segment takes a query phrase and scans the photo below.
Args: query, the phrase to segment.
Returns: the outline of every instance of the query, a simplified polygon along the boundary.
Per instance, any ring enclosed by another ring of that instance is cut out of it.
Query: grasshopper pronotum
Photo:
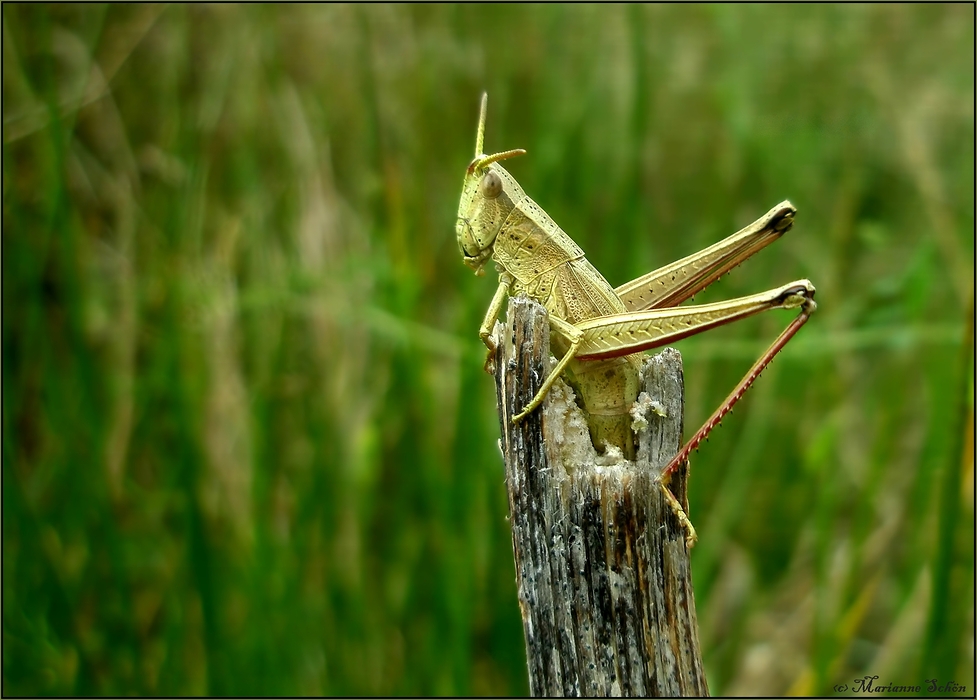
[[[627,459],[634,459],[635,450],[630,411],[639,391],[637,354],[768,309],[800,309],[799,315],[772,344],[709,419],[661,472],[663,494],[686,528],[689,547],[696,541],[695,531],[677,500],[665,485],[671,473],[688,461],[689,455],[731,409],[766,366],[815,311],[814,287],[809,280],[798,280],[773,290],[724,302],[685,307],[677,306],[789,230],[797,210],[786,200],[758,220],[720,242],[614,289],[586,259],[583,250],[531,199],[498,161],[526,153],[521,148],[488,155],[482,153],[488,94],[482,97],[474,158],[466,170],[455,233],[466,264],[481,276],[489,259],[494,260],[501,280],[480,328],[480,337],[493,355],[492,329],[507,295],[524,293],[543,304],[549,313],[552,347],[560,359],[534,398],[513,420],[519,421],[540,405],[557,378],[564,374],[587,414],[592,441],[599,451],[615,445]]]

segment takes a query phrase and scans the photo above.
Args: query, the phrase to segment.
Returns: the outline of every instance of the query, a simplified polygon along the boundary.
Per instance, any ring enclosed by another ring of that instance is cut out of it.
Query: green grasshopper
[[[564,375],[587,415],[592,442],[600,452],[615,446],[627,460],[635,459],[635,441],[630,410],[639,393],[639,353],[769,309],[801,309],[798,316],[773,343],[710,418],[662,471],[662,488],[668,502],[686,528],[689,547],[696,541],[695,531],[675,497],[665,485],[673,472],[688,462],[690,454],[732,408],[770,361],[816,310],[814,286],[807,280],[797,280],[774,290],[729,301],[681,308],[677,306],[791,229],[796,211],[788,200],[777,205],[763,217],[720,242],[614,289],[586,258],[583,251],[527,194],[498,162],[525,153],[521,148],[488,155],[482,151],[488,98],[483,93],[474,156],[466,170],[456,225],[457,239],[466,264],[481,276],[488,260],[494,260],[501,279],[478,333],[490,352],[485,367],[490,372],[495,345],[491,333],[507,295],[526,294],[547,308],[551,330],[551,346],[559,360],[533,399],[512,419],[518,423],[541,404],[555,381]]]

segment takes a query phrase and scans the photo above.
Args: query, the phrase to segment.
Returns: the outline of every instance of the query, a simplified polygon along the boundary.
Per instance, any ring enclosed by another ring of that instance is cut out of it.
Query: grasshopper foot
[[[482,340],[488,349],[484,365],[483,366],[484,371],[494,376],[496,371],[495,356],[497,348],[497,344],[490,335],[482,336]]]
[[[523,411],[516,415],[512,419],[512,423],[515,424],[522,422],[529,413],[531,413],[534,407],[527,406]]]
[[[527,404],[521,412],[513,417],[511,421],[515,424],[518,424],[537,408],[541,405],[547,392],[541,389],[539,393]]]
[[[666,501],[673,512],[686,532],[686,536],[685,541],[687,549],[691,549],[697,541],[697,533],[684,509],[670,490],[663,482],[659,483]]]

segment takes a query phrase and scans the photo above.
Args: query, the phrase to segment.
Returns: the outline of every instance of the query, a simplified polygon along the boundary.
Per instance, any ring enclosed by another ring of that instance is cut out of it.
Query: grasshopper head
[[[484,265],[492,255],[495,239],[508,214],[524,195],[522,189],[511,175],[497,161],[526,153],[522,148],[489,155],[482,153],[487,102],[487,94],[483,94],[476,143],[475,156],[466,171],[459,207],[456,228],[457,239],[466,265],[474,269],[477,275],[484,275]]]

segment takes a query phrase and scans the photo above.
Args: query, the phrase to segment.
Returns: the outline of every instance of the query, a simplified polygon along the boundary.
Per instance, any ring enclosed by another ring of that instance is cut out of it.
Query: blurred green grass
[[[692,462],[690,512],[701,536],[693,560],[701,635],[712,692],[737,695],[824,694],[867,674],[903,686],[933,678],[974,688],[973,352],[974,216],[974,5],[547,5],[97,6],[3,4],[3,693],[8,694],[409,694],[523,694],[528,692],[491,378],[484,375],[477,328],[495,286],[462,266],[453,231],[462,174],[472,155],[479,94],[490,92],[486,150],[528,149],[509,169],[615,285],[699,249],[789,198],[800,210],[792,233],[696,299],[727,299],[807,276],[817,285],[820,311]],[[770,315],[684,341],[689,430],[706,417],[789,317]]]

